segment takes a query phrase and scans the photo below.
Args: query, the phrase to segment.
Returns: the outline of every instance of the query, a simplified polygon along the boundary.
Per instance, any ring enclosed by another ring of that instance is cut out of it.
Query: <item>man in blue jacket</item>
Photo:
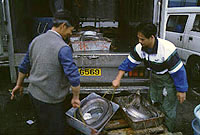
[[[187,81],[186,72],[183,64],[179,57],[174,44],[168,41],[156,37],[157,30],[155,25],[151,23],[141,23],[137,28],[137,35],[139,42],[134,48],[134,49],[126,59],[122,63],[119,67],[119,72],[114,81],[113,79],[112,85],[116,88],[120,86],[120,81],[123,76],[125,72],[128,72],[132,70],[143,61],[147,69],[152,71],[150,90],[149,92],[152,103],[156,103],[160,104],[160,109],[164,112],[166,116],[165,120],[165,124],[169,130],[169,131],[173,131],[175,126],[176,112],[177,105],[178,101],[182,104],[186,98],[186,93],[188,89],[188,85]]]
[[[13,99],[16,91],[22,91],[22,87],[23,81],[26,75],[29,74],[29,82],[28,91],[36,112],[39,131],[39,134],[44,135],[65,135],[65,109],[65,100],[66,96],[69,92],[71,86],[73,95],[71,102],[73,107],[79,107],[80,105],[79,95],[80,91],[80,76],[76,65],[73,60],[71,48],[66,44],[64,40],[72,34],[73,26],[74,22],[70,12],[65,11],[61,11],[56,13],[53,21],[53,25],[52,29],[43,34],[40,35],[33,39],[29,46],[29,48],[23,61],[19,66],[19,71],[17,83],[12,92],[11,100]]]

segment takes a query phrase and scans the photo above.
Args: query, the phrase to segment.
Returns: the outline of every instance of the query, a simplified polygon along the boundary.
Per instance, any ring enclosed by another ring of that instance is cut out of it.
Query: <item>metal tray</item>
[[[141,97],[143,101],[143,102],[147,102],[150,106],[158,115],[157,117],[154,117],[142,120],[135,120],[131,119],[131,116],[127,114],[127,112],[122,109],[121,110],[122,114],[127,121],[129,125],[133,130],[144,129],[151,127],[156,127],[162,124],[164,120],[164,114],[156,108],[153,106],[146,100],[142,97]],[[120,106],[122,108],[126,107],[123,102],[126,102],[124,103],[129,104],[131,102],[130,98],[132,97],[130,96],[123,96],[121,97],[115,97],[115,99],[114,99]]]
[[[103,50],[109,50],[110,48],[111,42],[106,41],[102,40],[97,40],[99,41],[76,41],[72,42],[72,47],[74,51],[88,51]]]
[[[109,121],[118,109],[119,107],[119,105],[111,101],[113,111],[111,115],[111,117],[109,117],[109,118],[102,126],[102,127],[97,130],[87,125],[75,118],[74,117],[74,112],[75,112],[77,108],[72,108],[68,110],[65,114],[66,114],[67,122],[69,125],[78,130],[86,135],[98,135]],[[89,99],[95,97],[101,97],[95,93],[92,93],[90,94],[85,98],[80,102],[82,102],[87,99]]]
[[[78,51],[90,51],[101,50],[105,50],[109,51],[111,43],[111,40],[107,38],[102,36],[102,33],[98,33],[94,31],[81,31],[84,33],[80,34],[74,35],[70,37],[70,42],[71,40],[72,47],[75,52]]]

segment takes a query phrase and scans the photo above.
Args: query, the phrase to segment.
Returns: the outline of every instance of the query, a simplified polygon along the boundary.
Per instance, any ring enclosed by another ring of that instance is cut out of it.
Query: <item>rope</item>
[[[114,88],[112,93],[111,102],[113,100],[115,91],[116,91],[116,88]]]
[[[116,88],[113,88],[111,100],[109,101],[112,101],[114,97],[114,94],[116,90]],[[106,95],[107,94],[109,93],[109,88],[102,97],[104,98]],[[112,86],[111,87],[112,89]]]
[[[83,114],[80,108],[81,107],[78,107],[79,111],[80,116],[81,115],[80,119],[81,117],[81,122],[85,123],[83,124],[86,125],[86,123],[84,119],[83,118]],[[74,111],[74,112],[74,118],[76,118],[77,120],[76,111]]]

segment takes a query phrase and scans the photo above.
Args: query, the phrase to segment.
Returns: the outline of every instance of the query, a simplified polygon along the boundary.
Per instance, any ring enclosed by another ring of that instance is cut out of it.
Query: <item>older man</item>
[[[56,13],[53,21],[53,26],[51,30],[34,38],[30,45],[27,53],[23,61],[19,66],[19,73],[17,83],[14,89],[13,89],[11,98],[12,100],[17,90],[18,91],[22,91],[22,85],[26,74],[30,74],[29,78],[30,82],[28,88],[28,92],[30,93],[30,97],[33,103],[36,112],[39,130],[39,134],[44,135],[64,135],[65,131],[65,103],[64,103],[66,96],[69,92],[69,89],[71,85],[73,96],[71,101],[72,107],[79,107],[80,105],[79,95],[80,91],[80,76],[77,67],[73,61],[71,48],[63,41],[72,34],[73,26],[74,22],[70,12],[65,11],[61,11]]]

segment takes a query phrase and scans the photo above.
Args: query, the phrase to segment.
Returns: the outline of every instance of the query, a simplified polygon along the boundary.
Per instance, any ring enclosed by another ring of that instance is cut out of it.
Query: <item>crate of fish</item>
[[[82,100],[81,99],[81,104],[80,108],[72,108],[68,110],[65,114],[66,114],[67,122],[69,125],[78,130],[86,135],[89,135],[93,134],[98,135],[102,130],[115,113],[118,110],[119,106],[119,105],[100,96],[95,93],[92,93],[87,96],[87,97]]]
[[[102,36],[102,33],[98,33],[94,31],[86,31],[84,32],[78,32],[80,33],[76,35],[72,35],[72,37],[70,39],[72,46],[73,50],[76,51],[96,51],[101,50],[108,51],[110,48],[111,44],[111,40],[108,38]]]
[[[122,112],[123,115],[128,122],[129,125],[133,130],[144,129],[151,127],[156,127],[162,124],[164,120],[164,114],[159,110],[152,105],[143,97],[138,92],[128,96],[124,96],[118,97],[115,98],[116,103],[117,103],[120,105]]]

